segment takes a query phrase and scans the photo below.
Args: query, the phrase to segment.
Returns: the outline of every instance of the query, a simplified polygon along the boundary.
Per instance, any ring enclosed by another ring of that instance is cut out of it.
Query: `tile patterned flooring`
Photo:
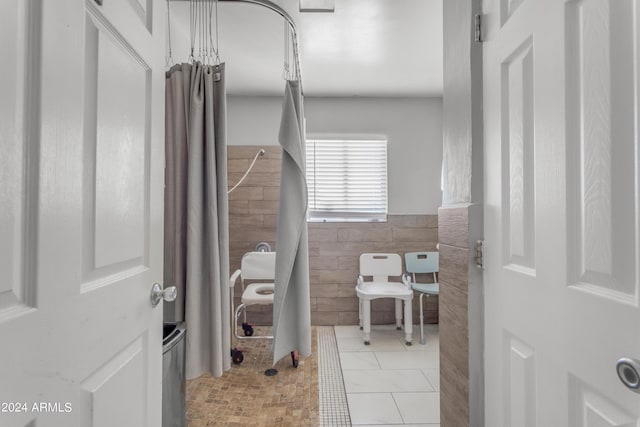
[[[352,426],[375,426],[379,427],[405,425],[431,427],[439,426],[440,419],[439,406],[439,338],[438,325],[425,325],[425,345],[419,345],[419,327],[414,327],[413,346],[405,345],[403,331],[396,331],[393,325],[372,325],[371,345],[365,346],[362,341],[362,333],[357,326],[338,326],[334,327]]]
[[[290,357],[285,357],[275,365],[279,372],[276,376],[269,377],[264,375],[264,371],[272,366],[271,340],[247,340],[239,342],[234,341],[232,345],[245,349],[244,360],[241,365],[234,365],[220,377],[214,378],[206,374],[186,382],[186,400],[188,427],[264,427],[285,426],[300,427],[304,426],[315,427],[319,425],[318,412],[318,366],[316,328],[312,327],[312,356],[301,359],[298,368],[293,368]],[[256,335],[269,334],[270,328],[256,327]]]
[[[439,427],[439,334],[437,325],[425,325],[426,345],[419,345],[419,327],[414,327],[413,346],[405,346],[403,332],[390,325],[372,325],[371,346],[365,346],[362,341],[362,333],[357,326],[313,327],[312,356],[302,359],[298,369],[292,369],[290,360],[284,359],[276,365],[280,372],[274,377],[264,377],[263,370],[271,366],[270,340],[244,341],[241,346],[246,348],[245,361],[240,365],[235,365],[220,378],[212,378],[206,375],[187,382],[187,414],[189,427],[222,426],[235,427],[248,426],[372,426],[383,427],[403,425],[418,427]]]

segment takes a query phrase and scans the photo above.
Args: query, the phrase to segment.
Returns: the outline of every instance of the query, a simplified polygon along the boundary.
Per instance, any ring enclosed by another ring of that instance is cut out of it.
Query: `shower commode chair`
[[[273,339],[272,335],[253,336],[254,329],[246,320],[246,308],[251,305],[274,305],[274,289],[276,252],[255,251],[246,253],[241,260],[241,268],[235,271],[230,278],[230,291],[233,332],[236,339]],[[234,294],[235,284],[239,277],[242,289],[241,303],[235,308]],[[239,364],[243,361],[242,350],[232,349],[231,354],[234,363]],[[294,368],[298,368],[298,353],[295,349],[291,354],[292,363]],[[242,313],[243,317],[242,327],[245,335],[238,334],[238,321]],[[265,370],[265,375],[275,375],[278,371],[274,368]],[[270,249],[268,244],[261,242],[256,248],[260,249]],[[259,281],[246,285],[245,281]]]
[[[230,283],[231,307],[233,327],[235,337],[239,339],[272,339],[274,336],[268,335],[253,336],[254,331],[252,326],[247,321],[246,312],[246,308],[251,305],[273,305],[274,299],[275,261],[276,256],[276,252],[248,252],[242,257],[240,269],[236,270],[230,278]],[[235,284],[239,277],[242,289],[241,303],[235,308],[234,294]],[[241,314],[243,315],[242,327],[244,331],[244,335],[238,334],[238,320]],[[245,281],[260,281],[262,282],[251,283],[245,286]]]

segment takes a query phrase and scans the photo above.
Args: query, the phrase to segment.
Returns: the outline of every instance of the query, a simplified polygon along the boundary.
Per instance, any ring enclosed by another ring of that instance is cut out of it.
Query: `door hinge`
[[[483,43],[482,34],[482,14],[475,14],[474,18],[475,28],[475,41],[479,43]]]
[[[476,267],[482,270],[483,270],[483,247],[484,241],[482,240],[477,240],[475,246],[475,257]]]

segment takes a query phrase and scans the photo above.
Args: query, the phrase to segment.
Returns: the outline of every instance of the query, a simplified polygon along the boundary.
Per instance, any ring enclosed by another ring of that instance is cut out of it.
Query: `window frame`
[[[308,135],[305,141],[305,148],[307,164],[305,174],[308,186],[308,204],[307,221],[310,222],[380,222],[387,222],[389,213],[389,167],[388,138],[382,135]],[[376,143],[384,145],[384,177],[380,177],[384,182],[384,212],[361,212],[344,210],[333,212],[329,210],[316,209],[315,204],[311,199],[312,194],[316,194],[316,189],[311,190],[311,186],[317,182],[317,176],[313,178],[313,184],[310,183],[311,180],[309,174],[311,169],[309,163],[311,157],[315,160],[315,156],[308,153],[309,149],[317,142],[346,143]]]

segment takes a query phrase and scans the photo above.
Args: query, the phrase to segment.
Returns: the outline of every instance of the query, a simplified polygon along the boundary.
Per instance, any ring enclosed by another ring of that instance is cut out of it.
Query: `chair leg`
[[[406,345],[412,345],[412,303],[410,299],[404,301],[404,303],[405,331]]]
[[[395,300],[395,309],[396,327],[397,331],[402,329],[402,300],[397,298]]]
[[[362,299],[359,299],[359,314],[358,312],[359,320],[359,326],[360,330],[363,330],[363,326],[362,311]]]
[[[235,311],[234,316],[234,322],[233,327],[234,335],[235,337],[240,339],[245,338],[238,334],[238,327],[237,329],[238,323],[238,318],[239,320],[241,310],[245,310],[245,317],[246,315],[246,309],[245,304],[241,303],[242,304],[239,304]]]
[[[424,293],[420,293],[420,298],[419,296],[420,302],[420,344],[423,345],[425,344],[424,331],[424,324],[423,303],[423,299]]]
[[[364,344],[369,346],[370,342],[371,322],[370,312],[371,301],[366,299],[362,301],[362,316]]]
[[[242,336],[238,331],[238,321],[242,314],[246,319],[246,314],[247,306],[243,303],[239,304],[234,311],[234,317],[232,327],[232,332],[235,338],[241,340],[268,339],[273,339],[273,335],[261,335],[255,336],[253,335],[254,331],[253,327],[245,322],[243,322],[243,327],[244,333]]]

